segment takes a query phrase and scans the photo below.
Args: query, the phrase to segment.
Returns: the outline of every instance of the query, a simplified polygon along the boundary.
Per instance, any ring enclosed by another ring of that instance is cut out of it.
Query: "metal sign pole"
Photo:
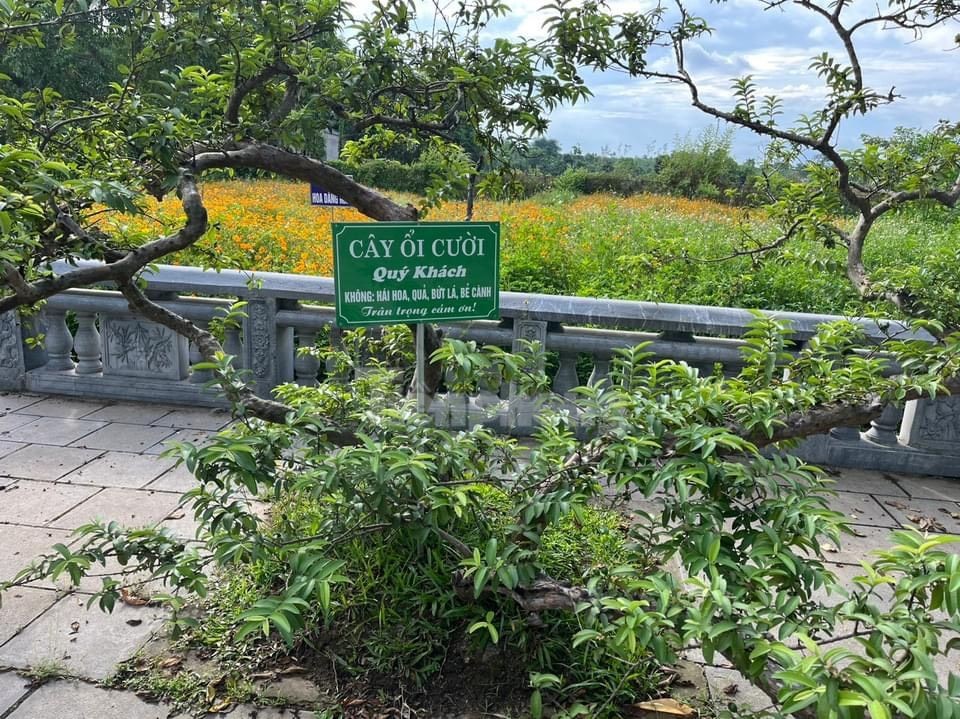
[[[416,366],[415,370],[416,382],[417,411],[423,414],[426,410],[425,375],[425,332],[424,323],[416,323]]]

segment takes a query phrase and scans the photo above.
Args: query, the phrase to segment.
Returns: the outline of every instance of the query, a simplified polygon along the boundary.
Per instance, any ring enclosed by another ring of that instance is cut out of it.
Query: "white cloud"
[[[960,104],[960,98],[956,94],[936,93],[921,96],[916,98],[915,104],[922,106],[937,108],[950,107],[957,108]]]
[[[729,0],[720,4],[709,0],[689,0],[691,12],[704,16],[716,32],[688,45],[687,62],[705,101],[724,109],[732,108],[731,78],[752,73],[760,95],[775,94],[784,101],[783,124],[789,124],[799,115],[820,108],[826,93],[823,83],[809,67],[812,58],[825,51],[843,62],[844,48],[824,19],[791,3],[765,12],[759,0]],[[885,134],[898,125],[929,127],[942,115],[959,116],[960,93],[955,89],[960,50],[949,52],[960,25],[953,23],[926,31],[918,40],[911,33],[871,26],[856,35],[867,85],[885,92],[892,86],[906,98],[865,117],[843,123],[840,138],[849,145],[857,141],[861,133]],[[689,95],[684,86],[644,81],[611,72],[584,74],[595,96],[585,104],[555,110],[549,134],[568,148],[576,142],[586,151],[627,143],[639,151],[649,143],[669,144],[674,138],[716,122],[691,108]],[[491,23],[483,36],[540,39],[546,37],[544,0],[513,0],[511,14]],[[740,157],[755,153],[760,144],[754,135],[742,132],[734,145]],[[653,6],[654,0],[610,0],[615,11],[641,11]],[[675,69],[670,52],[651,55],[651,68],[665,72]],[[876,12],[875,3],[850,3],[844,12]],[[358,15],[372,6],[372,0],[359,0],[353,5]],[[432,2],[420,0],[419,4],[432,13]]]

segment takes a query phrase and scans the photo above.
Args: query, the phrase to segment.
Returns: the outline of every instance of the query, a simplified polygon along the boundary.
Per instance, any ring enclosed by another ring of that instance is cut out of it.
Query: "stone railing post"
[[[343,350],[343,336],[344,330],[331,323],[329,331],[329,347],[332,349]],[[329,354],[324,361],[324,369],[326,377],[333,378],[338,376],[338,372],[337,361]],[[347,379],[341,376],[340,379]]]
[[[278,326],[274,323],[277,343],[275,357],[277,362],[276,371],[276,384],[295,381],[296,348],[295,341],[296,332],[293,326]],[[276,310],[298,310],[300,306],[298,300],[278,299],[276,303]]]
[[[203,384],[213,379],[213,371],[205,369],[195,369],[196,364],[206,361],[195,344],[189,342],[188,358],[190,369],[189,382],[196,384]],[[209,330],[209,323],[197,320],[194,322],[200,327],[205,330]]]
[[[316,384],[319,367],[319,361],[314,355],[302,352],[306,348],[314,348],[316,340],[316,331],[311,329],[297,329],[299,347],[294,361],[295,377],[297,384],[309,386]]]
[[[73,345],[73,339],[66,322],[66,312],[58,311],[47,308],[44,312],[44,323],[46,327],[46,333],[45,342],[48,359],[45,369],[53,371],[66,371],[73,370],[75,366],[71,356]]]
[[[232,326],[224,327],[224,333],[223,350],[226,355],[233,357],[233,365],[234,369],[241,369],[244,365],[244,358],[243,345],[240,328]]]
[[[103,368],[101,360],[102,352],[101,336],[96,325],[96,316],[92,313],[77,313],[78,328],[74,340],[74,347],[78,360],[76,367],[77,374],[95,374],[101,372]]]
[[[889,403],[884,408],[880,417],[871,421],[871,427],[863,434],[864,438],[875,443],[887,446],[895,446],[899,445],[898,433],[905,409]]]
[[[559,367],[553,381],[552,388],[557,395],[572,399],[573,395],[572,390],[580,384],[577,372],[577,367],[578,353],[574,352],[561,352],[559,359]]]
[[[270,397],[273,388],[280,382],[280,363],[278,359],[278,336],[276,323],[277,301],[271,298],[250,298],[246,307],[246,316],[243,322],[243,367],[251,371],[256,392],[263,397]]]
[[[0,389],[7,390],[20,390],[24,388],[25,374],[24,354],[19,321],[16,312],[11,311],[0,314]]]
[[[591,386],[603,380],[609,381],[610,366],[611,362],[609,358],[602,357],[594,355],[594,363],[592,371],[588,381]]]

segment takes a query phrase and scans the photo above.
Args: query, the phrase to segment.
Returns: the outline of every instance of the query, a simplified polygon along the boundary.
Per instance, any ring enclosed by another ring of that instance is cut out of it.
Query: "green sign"
[[[499,318],[499,223],[434,222],[430,223],[377,223],[332,223],[337,325],[343,327],[384,324],[489,319]]]

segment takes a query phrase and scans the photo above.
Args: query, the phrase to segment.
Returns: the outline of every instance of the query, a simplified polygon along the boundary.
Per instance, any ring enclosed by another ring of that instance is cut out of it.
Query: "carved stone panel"
[[[929,450],[960,456],[960,396],[951,396],[930,400],[924,399],[909,402],[906,407],[901,431],[900,440],[913,448]]]
[[[188,341],[168,328],[142,319],[132,318],[102,317],[100,330],[103,344],[103,374],[174,380],[184,379],[188,376],[189,362]]]
[[[530,342],[539,342],[542,350],[546,346],[548,323],[545,321],[516,319],[513,324],[514,336],[512,347],[513,352],[522,352],[524,348],[523,341]],[[518,427],[525,427],[532,426],[532,413],[534,409],[534,403],[531,398],[521,395],[516,383],[511,382],[509,392],[511,403],[511,416]]]
[[[13,390],[22,389],[24,377],[24,362],[23,347],[19,324],[15,313],[11,312],[0,313],[0,390]]]
[[[247,316],[243,324],[243,366],[250,371],[258,393],[264,396],[269,396],[270,392],[279,382],[278,343],[276,321],[277,301],[271,298],[263,299],[249,299],[246,309]],[[290,355],[292,361],[292,342],[291,341]]]
[[[520,340],[525,340],[529,342],[539,342],[542,348],[546,346],[547,326],[547,322],[543,321],[529,320],[516,320],[514,326],[514,333],[515,339],[513,345],[513,352],[521,351],[522,347]]]

